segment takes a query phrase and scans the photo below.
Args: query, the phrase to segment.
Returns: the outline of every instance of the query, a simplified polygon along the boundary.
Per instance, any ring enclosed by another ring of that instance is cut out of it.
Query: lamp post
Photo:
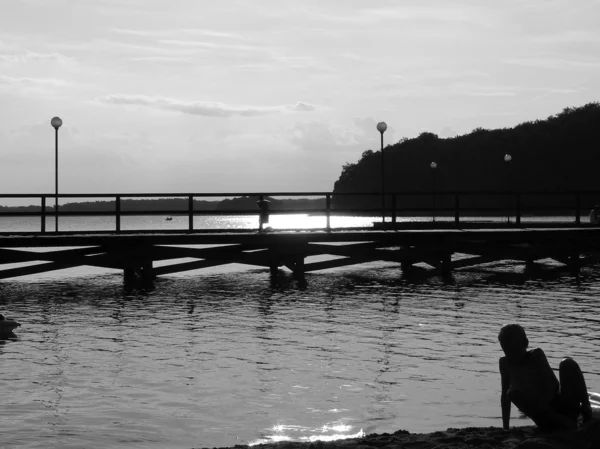
[[[506,163],[507,167],[507,190],[510,190],[510,164],[512,160],[512,155],[508,153],[504,155],[504,162]],[[510,223],[510,195],[507,195],[508,202],[507,207],[507,223]]]
[[[385,191],[384,168],[384,152],[383,139],[383,135],[387,128],[387,124],[384,122],[379,122],[377,125],[377,129],[380,133],[381,137],[381,198],[382,220],[382,225],[385,226]]]
[[[58,117],[51,118],[51,124],[55,130],[55,232],[58,232],[58,130],[63,124],[62,120]]]
[[[437,163],[433,160],[430,165],[430,167],[432,171],[432,200],[433,208],[432,217],[432,221],[435,222],[436,208],[436,195],[435,191],[436,187],[436,177],[435,179],[437,168]]]

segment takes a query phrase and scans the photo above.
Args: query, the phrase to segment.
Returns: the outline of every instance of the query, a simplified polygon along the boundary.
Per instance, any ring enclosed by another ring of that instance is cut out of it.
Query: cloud
[[[362,145],[372,145],[373,140],[378,141],[380,135],[377,129],[377,125],[380,120],[376,120],[371,117],[362,118],[358,117],[354,119],[354,124],[363,134],[356,138]],[[395,131],[394,127],[387,123],[387,129],[384,136],[385,142],[391,142]]]
[[[394,5],[390,7],[369,8],[363,9],[356,8],[348,14],[344,14],[312,13],[313,19],[319,19],[323,21],[336,23],[359,24],[375,24],[383,21],[406,22],[414,23],[421,21],[433,21],[450,23],[453,22],[464,22],[487,23],[492,19],[476,7],[467,8],[466,5],[460,8],[448,5],[439,4],[435,6],[420,6]]]
[[[537,96],[532,98],[531,101],[533,101],[548,97],[554,95],[568,95],[575,94],[580,92],[580,88],[558,88],[556,89],[550,89],[546,92]]]
[[[187,57],[181,57],[159,56],[149,56],[147,57],[138,57],[130,58],[131,61],[141,62],[162,63],[193,63],[194,59]]]
[[[191,55],[197,53],[194,49],[186,48],[165,48],[158,45],[146,45],[103,39],[93,39],[88,41],[65,43],[56,44],[64,50],[75,52],[82,52],[88,55],[92,54],[97,55],[107,55],[111,56],[117,54],[126,54],[135,57],[143,54],[171,56],[175,54],[179,56]]]
[[[170,34],[170,32],[165,30],[151,30],[131,29],[113,28],[109,31],[114,33],[142,37],[153,37],[162,36]]]
[[[64,88],[70,84],[63,80],[51,78],[12,77],[0,75],[0,92],[6,93],[13,95],[28,97],[38,99],[43,97],[47,98],[56,96],[60,92],[64,92]]]
[[[370,118],[357,118],[354,122],[354,127],[350,128],[339,126],[333,126],[323,121],[315,121],[304,123],[297,123],[291,131],[291,142],[300,149],[307,151],[317,151],[334,149],[338,151],[354,151],[358,149],[362,151],[368,146],[379,142],[379,133],[376,129],[376,123],[374,119]],[[391,127],[385,135],[389,138],[393,133]]]
[[[511,97],[516,95],[515,92],[503,91],[492,91],[488,92],[473,92],[468,95],[474,96],[493,97]]]
[[[388,8],[369,9],[365,11],[366,14],[380,20],[384,19],[397,21],[432,20],[446,22],[480,21],[482,18],[481,14],[474,8],[458,8],[441,4],[434,7],[428,6],[419,6],[415,7],[407,6],[396,6]]]
[[[327,124],[323,122],[311,122],[309,123],[300,123],[296,124],[292,131],[292,135],[291,139],[292,143],[301,149],[307,151],[318,151],[324,148],[335,146],[342,141],[347,142],[347,138],[337,130],[333,129]]]
[[[0,62],[21,63],[32,61],[49,61],[63,63],[72,63],[74,60],[71,58],[56,52],[48,53],[39,53],[26,50],[24,52],[16,53],[8,53],[0,54]]]
[[[558,44],[570,44],[568,45],[577,44],[600,44],[600,35],[594,30],[574,29],[576,30],[568,30],[561,33],[556,33],[541,35],[530,38],[530,42],[545,44],[543,45]]]
[[[211,30],[203,29],[183,29],[182,32],[189,34],[200,35],[219,38],[234,39],[243,39],[243,37],[239,34],[224,32],[219,32]]]
[[[377,122],[373,118],[369,117],[363,118],[358,117],[354,119],[354,124],[357,128],[361,130],[363,135],[367,136],[367,135],[371,134],[375,135]]]
[[[13,85],[34,86],[57,87],[68,85],[65,81],[57,79],[45,78],[16,77],[12,77],[0,75],[0,86],[4,85],[9,86]]]
[[[455,130],[448,126],[446,126],[440,131],[439,136],[443,138],[452,138],[457,136],[458,134]]]
[[[260,46],[243,44],[231,44],[203,41],[182,40],[170,39],[162,39],[157,41],[162,44],[179,48],[210,50],[226,51],[227,50],[249,52],[263,52],[270,53],[270,50]]]
[[[190,115],[196,115],[212,117],[223,117],[242,116],[249,117],[291,111],[305,112],[315,110],[314,106],[305,103],[299,102],[294,105],[274,106],[259,107],[253,106],[228,105],[223,103],[215,102],[188,102],[179,100],[160,97],[151,97],[140,95],[112,94],[96,99],[99,103],[118,105],[136,105],[150,107],[162,110],[179,112]]]
[[[552,69],[581,68],[600,68],[600,62],[596,60],[575,60],[552,58],[516,58],[514,59],[507,59],[501,62],[508,64],[539,68]]]
[[[315,107],[312,105],[306,103],[300,102],[293,106],[289,106],[290,109],[296,111],[305,112],[314,111]]]
[[[166,29],[152,30],[132,29],[114,28],[109,31],[115,33],[140,37],[161,37],[177,35],[181,34],[205,36],[214,38],[233,39],[244,39],[241,35],[232,33],[215,31],[207,29],[202,29],[198,28],[194,29]]]

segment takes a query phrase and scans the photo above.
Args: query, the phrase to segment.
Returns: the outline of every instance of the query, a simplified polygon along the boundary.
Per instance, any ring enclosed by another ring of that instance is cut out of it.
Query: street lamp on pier
[[[507,172],[507,190],[510,190],[510,164],[512,160],[512,155],[508,153],[504,155],[504,162],[506,163],[507,167],[506,174]],[[510,196],[508,193],[507,198],[508,202],[507,207],[507,223],[510,223]]]
[[[437,163],[433,160],[430,165],[430,167],[432,171],[432,203],[433,207],[432,216],[432,221],[435,222],[436,210],[436,191],[435,193],[436,185],[436,179]]]
[[[384,122],[379,122],[377,125],[377,130],[380,132],[381,138],[381,195],[382,222],[382,225],[385,226],[385,190],[384,167],[384,152],[383,139],[383,135],[387,128],[387,124]]]
[[[58,130],[63,124],[62,120],[58,117],[51,118],[51,124],[53,128],[54,126],[55,132],[55,232],[58,232],[58,171]]]

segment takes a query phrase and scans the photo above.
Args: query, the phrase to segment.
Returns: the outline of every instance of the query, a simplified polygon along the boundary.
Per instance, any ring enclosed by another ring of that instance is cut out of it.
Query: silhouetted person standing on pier
[[[589,219],[590,219],[590,223],[594,225],[600,225],[600,205],[595,205],[590,212]]]
[[[261,197],[257,203],[258,206],[260,211],[259,214],[259,232],[263,232],[263,227],[265,223],[269,223],[269,213],[270,201],[266,200],[265,200]]]

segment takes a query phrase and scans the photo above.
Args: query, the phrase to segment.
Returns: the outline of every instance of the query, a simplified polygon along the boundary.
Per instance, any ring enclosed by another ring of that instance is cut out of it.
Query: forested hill
[[[456,191],[506,190],[508,185],[513,190],[540,190],[547,191],[587,189],[600,189],[599,175],[600,167],[600,103],[594,102],[581,107],[567,108],[561,112],[544,120],[523,123],[511,128],[488,130],[479,128],[466,135],[449,138],[440,138],[433,133],[425,132],[412,139],[403,139],[395,144],[384,147],[385,188],[387,192],[399,191],[414,192],[435,190]],[[379,192],[381,188],[380,165],[382,152],[366,150],[358,162],[346,164],[334,186],[334,192]],[[348,198],[334,197],[338,206]],[[513,160],[506,164],[504,157],[508,152]],[[434,171],[430,165],[434,160],[438,166]]]

